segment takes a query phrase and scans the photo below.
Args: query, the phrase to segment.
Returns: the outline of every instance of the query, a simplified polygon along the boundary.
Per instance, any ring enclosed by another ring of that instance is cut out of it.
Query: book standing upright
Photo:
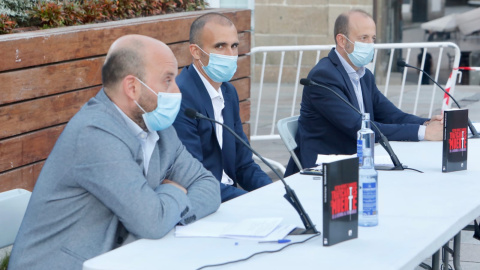
[[[462,170],[467,170],[467,158],[468,136],[468,109],[452,109],[444,111],[444,122],[443,143],[442,172],[450,172]]]
[[[323,246],[330,246],[348,240],[358,238],[358,178],[359,172],[358,157],[343,159],[322,164],[323,172]]]

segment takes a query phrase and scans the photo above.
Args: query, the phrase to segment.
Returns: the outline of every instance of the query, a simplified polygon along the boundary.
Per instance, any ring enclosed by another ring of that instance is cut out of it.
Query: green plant
[[[36,4],[37,6],[38,0],[0,0],[0,14],[7,15],[11,18],[17,22],[22,25],[29,25],[29,21],[30,17],[27,11],[31,11]]]
[[[82,18],[80,19],[84,24],[103,21],[107,18],[104,14],[102,8],[102,4],[100,1],[94,0],[85,0],[83,3],[82,8],[84,12]]]
[[[48,28],[100,22],[112,20],[127,19],[136,17],[156,15],[174,12],[190,11],[195,10],[204,9],[207,4],[202,0],[0,0],[0,34],[11,33],[15,27],[36,26],[44,28]]]
[[[42,2],[42,4],[34,7],[31,13],[33,18],[40,19],[41,23],[40,27],[47,28],[63,26],[65,18],[64,17],[63,7],[62,4],[58,4],[53,2]]]
[[[207,4],[202,0],[176,0],[182,3],[182,7],[183,7],[185,11],[203,10]]]
[[[68,26],[71,25],[81,24],[82,23],[81,18],[85,16],[84,15],[85,12],[77,3],[73,2],[65,2],[63,6],[64,18],[64,25]]]
[[[7,270],[8,265],[9,261],[10,255],[8,252],[3,259],[0,261],[0,270]]]
[[[0,34],[4,34],[11,33],[14,28],[17,24],[17,22],[9,17],[9,16],[4,14],[0,14]]]
[[[156,15],[164,14],[165,13],[163,9],[164,4],[163,4],[161,0],[145,0],[145,4],[143,8],[143,12],[145,16]]]
[[[117,16],[120,18],[133,18],[141,15],[142,13],[142,8],[144,5],[145,0],[117,0],[118,5]]]
[[[101,7],[106,18],[111,19],[109,20],[114,20],[118,18],[116,14],[118,9],[117,1],[113,0],[103,0],[103,2],[101,5]]]

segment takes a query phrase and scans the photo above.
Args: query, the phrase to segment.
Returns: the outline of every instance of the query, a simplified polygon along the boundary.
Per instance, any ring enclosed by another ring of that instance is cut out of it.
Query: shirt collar
[[[151,135],[155,136],[153,137],[158,137],[158,136],[157,132],[146,132],[137,124],[129,117],[115,104],[114,105],[116,108],[120,113],[130,131],[139,139],[144,139]]]
[[[335,49],[335,53],[336,53],[348,75],[351,77],[355,74],[359,77],[357,78],[360,79],[365,75],[365,67],[362,67],[357,70],[359,71],[355,71],[351,65],[347,62],[339,52]]]
[[[204,74],[200,73],[194,63],[192,65],[200,77],[211,99],[212,100],[216,98],[220,97],[221,100],[223,100],[223,94],[221,90],[221,86],[217,91],[203,75]]]

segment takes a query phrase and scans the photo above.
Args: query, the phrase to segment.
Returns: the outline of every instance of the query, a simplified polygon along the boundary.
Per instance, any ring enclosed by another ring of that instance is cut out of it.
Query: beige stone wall
[[[333,31],[334,23],[337,16],[343,12],[355,8],[360,8],[372,13],[374,0],[255,0],[254,27],[254,33],[252,41],[254,47],[262,46],[323,45],[334,44]],[[282,76],[286,82],[293,82],[296,74],[296,55],[285,54],[284,66],[285,65]],[[276,82],[278,74],[278,65],[280,62],[280,54],[272,55],[267,58],[267,65],[272,68],[266,68],[265,81]],[[309,70],[315,65],[316,53],[311,52],[304,54],[303,59],[301,76],[306,76]],[[255,63],[252,72],[252,76],[254,80],[258,80],[260,76],[260,67],[262,60],[258,55],[253,57],[252,63]],[[321,53],[321,57],[325,56],[328,52]]]

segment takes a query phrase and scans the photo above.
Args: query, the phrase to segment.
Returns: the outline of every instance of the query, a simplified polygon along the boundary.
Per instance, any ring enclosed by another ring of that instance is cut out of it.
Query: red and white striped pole
[[[444,98],[442,106],[442,111],[449,108],[450,106],[450,98],[445,92],[444,97]],[[454,68],[454,70],[476,71],[480,71],[480,67],[457,67],[459,68]],[[450,93],[450,90],[453,82],[452,79],[452,73],[451,73],[445,87],[446,92]]]

